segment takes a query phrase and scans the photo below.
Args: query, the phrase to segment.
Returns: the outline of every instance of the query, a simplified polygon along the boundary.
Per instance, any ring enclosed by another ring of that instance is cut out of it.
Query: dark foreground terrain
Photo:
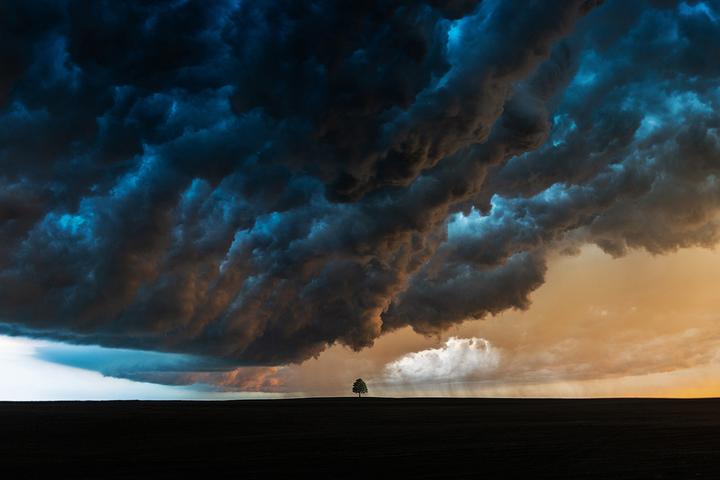
[[[720,400],[639,400],[375,399],[352,398],[221,402],[96,402],[0,403],[0,477],[5,478],[317,478],[445,478],[603,478],[720,478]]]

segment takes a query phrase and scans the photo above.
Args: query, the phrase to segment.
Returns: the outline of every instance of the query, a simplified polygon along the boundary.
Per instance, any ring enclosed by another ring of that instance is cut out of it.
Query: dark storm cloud
[[[716,241],[718,63],[707,60],[720,48],[716,3],[553,1],[516,1],[230,2],[17,2],[0,6],[0,58],[6,66],[0,76],[0,316],[20,330],[80,342],[196,354],[243,364],[276,364],[305,360],[337,341],[356,349],[368,346],[383,332],[407,325],[429,334],[466,319],[529,305],[528,294],[543,283],[546,251],[590,241],[617,255],[637,246],[660,252],[687,245],[711,245]]]
[[[553,192],[559,199],[544,207],[541,213],[531,213],[533,220],[542,222],[542,232],[569,230],[568,226],[558,222],[557,228],[548,228],[547,219],[568,213],[583,213],[569,224],[584,223],[589,239],[612,253],[621,254],[629,247],[643,247],[655,253],[691,245],[711,246],[714,242],[718,204],[716,178],[720,164],[717,78],[720,70],[711,59],[720,46],[716,3],[691,2],[682,4],[675,10],[655,11],[637,8],[629,12],[613,2],[597,12],[601,18],[629,17],[632,21],[628,32],[610,34],[597,24],[578,29],[577,37],[585,48],[581,54],[579,70],[554,116],[553,134],[549,142],[536,151],[515,158],[495,171],[488,183],[495,194],[537,196],[533,203]]]
[[[557,82],[569,81],[561,95],[544,95],[554,107],[550,137],[540,148],[517,156],[492,168],[482,190],[472,203],[476,210],[456,215],[449,223],[449,237],[413,278],[408,289],[399,295],[384,324],[391,327],[395,313],[421,331],[434,330],[409,318],[431,319],[436,330],[468,318],[495,312],[489,302],[480,302],[489,286],[482,282],[462,282],[472,276],[490,275],[512,263],[506,260],[526,251],[539,253],[549,248],[563,248],[591,241],[613,255],[622,255],[632,248],[642,248],[657,254],[689,246],[713,247],[720,238],[720,204],[718,179],[720,164],[718,67],[711,59],[720,46],[717,4],[693,2],[652,11],[639,3],[628,6],[612,2],[581,22],[576,33],[556,46],[551,59],[541,66],[530,88],[547,85],[537,77],[546,69]],[[539,284],[528,275],[514,284],[528,293]],[[457,284],[476,291],[452,297],[461,288],[445,288]],[[623,29],[612,27],[620,19]],[[522,306],[522,300],[507,305]]]

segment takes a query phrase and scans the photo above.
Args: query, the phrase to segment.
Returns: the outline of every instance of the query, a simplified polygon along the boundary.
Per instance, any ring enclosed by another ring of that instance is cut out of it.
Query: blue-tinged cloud
[[[717,2],[635,1],[505,1],[261,2],[45,2],[36,0],[0,5],[0,61],[6,66],[0,77],[0,319],[27,334],[44,334],[75,342],[189,355],[230,365],[275,365],[310,358],[336,342],[360,350],[384,332],[408,325],[424,333],[437,332],[454,323],[529,304],[528,294],[544,282],[546,252],[592,241],[615,255],[639,246],[658,253],[689,245],[712,245],[717,241],[718,65],[710,60],[720,48]]]
[[[127,379],[140,382],[192,387],[191,391],[206,392],[214,391],[263,392],[284,391],[286,387],[282,369],[273,367],[248,367],[234,368],[226,363],[191,355],[116,348],[108,348],[95,345],[76,345],[54,342],[41,342],[34,348],[33,357],[45,362],[98,372],[105,376]],[[7,343],[12,341],[9,337],[5,337]]]
[[[410,285],[399,297],[387,314],[409,323],[413,317],[429,320],[432,325],[419,328],[426,330],[495,312],[483,298],[488,288],[486,283],[470,279],[490,276],[519,255],[541,255],[549,249],[572,251],[582,242],[592,242],[615,256],[634,248],[643,248],[657,254],[688,246],[714,247],[720,239],[720,207],[717,180],[720,170],[720,149],[717,76],[720,72],[703,52],[695,37],[702,36],[706,51],[720,47],[717,21],[711,13],[719,7],[713,3],[682,3],[676,8],[668,3],[657,11],[634,4],[629,10],[619,3],[611,2],[581,22],[575,34],[557,46],[553,57],[564,61],[568,52],[577,51],[574,71],[563,94],[556,95],[549,140],[536,150],[519,155],[493,168],[472,210],[454,215],[448,225],[449,235],[430,260],[412,277]],[[616,32],[604,20],[623,18],[627,26]],[[524,283],[527,292],[542,283],[542,269],[535,283]],[[533,276],[525,275],[514,284],[520,286]],[[508,305],[523,306],[523,297]]]
[[[187,365],[179,356],[87,346],[70,345],[44,340],[17,338],[0,335],[0,376],[3,380],[0,386],[0,400],[31,401],[44,400],[169,399],[201,400],[268,397],[276,394],[259,392],[267,390],[276,390],[279,383],[275,370],[251,368],[249,372],[204,372],[205,378],[196,372],[191,373],[173,370]],[[193,382],[192,379],[209,380],[213,382]],[[155,379],[154,373],[166,375]]]
[[[117,376],[129,377],[159,371],[181,372],[198,366],[198,359],[185,355],[125,349],[106,348],[98,346],[84,346],[56,343],[49,343],[36,348],[35,356],[40,359],[59,364],[96,371],[108,376]]]

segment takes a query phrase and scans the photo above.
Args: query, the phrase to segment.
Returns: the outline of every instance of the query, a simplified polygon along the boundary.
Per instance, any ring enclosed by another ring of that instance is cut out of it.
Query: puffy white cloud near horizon
[[[409,353],[390,363],[385,366],[385,374],[387,381],[395,383],[460,380],[496,370],[500,361],[500,350],[494,347],[485,339],[476,337],[466,338],[450,337],[443,346]]]

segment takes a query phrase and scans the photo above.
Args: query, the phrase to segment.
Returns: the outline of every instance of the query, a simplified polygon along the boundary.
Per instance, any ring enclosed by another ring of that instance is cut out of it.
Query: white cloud
[[[495,370],[498,366],[500,359],[500,351],[484,339],[475,337],[465,338],[450,337],[442,347],[407,354],[385,366],[386,379],[391,382],[449,381],[461,379]]]

